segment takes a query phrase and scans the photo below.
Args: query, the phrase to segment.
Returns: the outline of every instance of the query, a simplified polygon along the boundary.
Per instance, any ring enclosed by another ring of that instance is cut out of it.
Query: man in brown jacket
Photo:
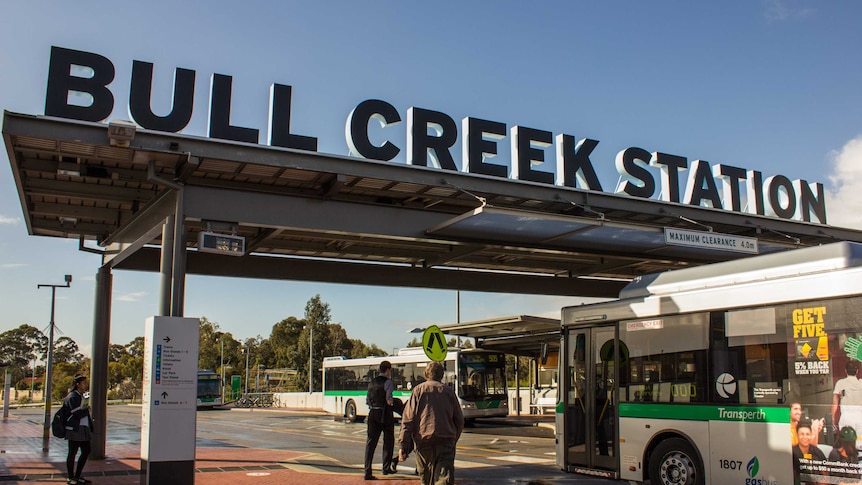
[[[457,398],[452,388],[441,382],[444,372],[443,364],[437,362],[430,362],[424,372],[426,381],[413,388],[410,397],[405,406],[401,422],[399,461],[404,461],[415,447],[417,470],[420,476],[422,485],[451,485],[455,484],[454,467],[456,444],[463,430],[464,418]]]

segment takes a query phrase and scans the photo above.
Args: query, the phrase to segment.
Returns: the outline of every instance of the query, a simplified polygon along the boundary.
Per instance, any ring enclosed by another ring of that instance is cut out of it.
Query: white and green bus
[[[323,406],[326,411],[335,414],[342,413],[346,419],[357,421],[368,414],[366,395],[370,381],[377,375],[380,362],[387,359],[392,365],[391,379],[394,385],[393,397],[406,401],[413,387],[424,381],[424,369],[430,361],[422,348],[402,348],[396,356],[347,359],[343,357],[325,357],[323,364]],[[505,355],[499,352],[476,349],[450,349],[443,363],[445,371],[443,382],[453,388],[461,404],[465,419],[472,420],[477,418],[507,416],[508,410],[505,365]]]
[[[562,309],[560,401],[556,413],[557,465],[565,471],[658,484],[787,485],[794,483],[862,484],[857,448],[862,450],[862,429],[846,430],[862,420],[862,397],[841,383],[862,357],[862,245],[844,242],[640,277],[623,289],[618,300]]]
[[[200,409],[217,407],[222,405],[222,383],[220,375],[211,370],[198,370],[197,375],[197,407]]]

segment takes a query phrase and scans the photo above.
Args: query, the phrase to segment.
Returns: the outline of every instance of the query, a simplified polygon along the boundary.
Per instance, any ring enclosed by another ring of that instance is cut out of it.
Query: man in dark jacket
[[[365,473],[365,480],[376,480],[372,473],[373,456],[376,449],[381,432],[383,433],[383,474],[386,475],[395,473],[392,467],[394,444],[393,390],[393,383],[390,377],[392,364],[388,361],[382,361],[379,366],[378,376],[372,379],[369,385],[366,402],[369,410],[367,418],[367,436],[364,467]]]
[[[400,446],[399,461],[404,461],[415,447],[417,470],[420,476],[422,485],[451,485],[455,483],[454,465],[456,444],[463,430],[464,418],[459,402],[452,388],[441,382],[444,374],[443,364],[437,362],[430,362],[424,372],[426,381],[413,388],[402,415],[402,424],[399,439]]]

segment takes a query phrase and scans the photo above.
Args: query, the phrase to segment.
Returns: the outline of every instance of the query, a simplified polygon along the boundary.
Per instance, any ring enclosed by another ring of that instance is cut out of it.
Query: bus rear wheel
[[[346,403],[345,408],[345,417],[348,421],[353,422],[357,422],[357,410],[355,402],[351,399]]]
[[[671,438],[663,441],[657,445],[650,457],[649,469],[650,483],[657,485],[704,485],[705,479],[702,465],[693,447],[686,440],[679,438]]]

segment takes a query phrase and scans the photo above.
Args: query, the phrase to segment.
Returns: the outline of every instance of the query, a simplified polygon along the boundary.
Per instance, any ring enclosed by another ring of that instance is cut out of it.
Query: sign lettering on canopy
[[[406,164],[595,191],[604,191],[590,158],[600,141],[588,138],[578,140],[572,135],[470,117],[462,118],[460,125],[450,116],[440,111],[411,107],[406,112]],[[635,147],[619,150],[614,162],[621,180],[613,192],[641,198],[653,198],[659,188],[659,200],[758,215],[827,224],[824,184],[779,175],[765,176],[759,171],[696,159]],[[103,55],[54,46],[51,51],[45,109],[46,115],[100,123],[112,115],[115,99],[109,87],[115,76],[115,65]],[[146,129],[174,133],[182,131],[192,119],[197,78],[195,70],[175,68],[171,109],[167,114],[155,114],[151,108],[153,73],[153,63],[133,60],[127,111],[135,123]],[[346,143],[352,156],[390,162],[403,150],[389,139],[378,146],[371,141],[368,128],[372,120],[384,128],[402,123],[402,118],[396,107],[385,101],[373,99],[360,102],[348,115],[345,128]],[[213,73],[211,77],[207,137],[250,143],[259,143],[260,129],[232,125],[230,121],[232,76]],[[292,86],[274,83],[270,87],[270,106],[267,142],[271,146],[312,151],[318,150],[318,138],[291,133]],[[511,160],[499,162],[496,158],[505,138],[509,138]],[[461,141],[460,167],[452,153],[460,135]],[[72,103],[82,98],[92,101],[85,105]],[[74,66],[83,67],[87,76],[75,71]],[[84,93],[80,98],[70,93]]]

